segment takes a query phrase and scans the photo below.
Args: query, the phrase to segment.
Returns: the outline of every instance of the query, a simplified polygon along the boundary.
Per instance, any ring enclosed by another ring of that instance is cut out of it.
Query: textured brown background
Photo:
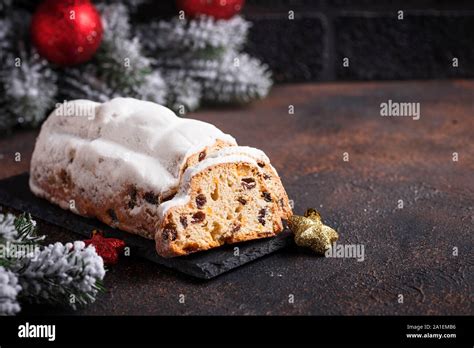
[[[95,304],[76,312],[37,306],[25,307],[24,313],[137,314],[452,314],[473,314],[473,299],[474,145],[474,81],[443,81],[288,85],[274,88],[269,98],[244,108],[219,108],[200,111],[190,116],[213,123],[236,137],[239,143],[263,148],[281,175],[290,197],[295,200],[295,213],[302,213],[306,207],[318,207],[328,224],[337,228],[344,244],[360,243],[365,245],[365,260],[324,258],[294,247],[259,260],[208,282],[194,280],[135,257],[124,258],[106,274],[105,284],[108,290]],[[36,131],[24,131],[0,140],[0,178],[20,173],[28,169]],[[388,100],[421,103],[421,119],[380,117],[380,103]],[[42,231],[49,234],[49,240],[72,240],[77,236],[50,226],[41,225]],[[13,162],[14,152],[21,152],[22,162]],[[288,115],[288,104],[295,105],[295,115]],[[459,152],[459,162],[452,162],[452,152]],[[185,294],[186,304],[179,304],[179,294]],[[397,209],[398,199],[404,200],[404,209]],[[350,155],[349,163],[342,160],[344,151]],[[397,303],[398,293],[404,296],[404,304]],[[294,294],[295,304],[288,303],[289,294]],[[453,256],[453,247],[459,248],[459,256]]]

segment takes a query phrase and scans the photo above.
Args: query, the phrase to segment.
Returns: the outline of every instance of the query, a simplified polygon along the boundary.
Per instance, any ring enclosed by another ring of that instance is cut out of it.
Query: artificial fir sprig
[[[93,247],[85,247],[84,242],[79,241],[72,243],[55,243],[44,248],[31,257],[25,257],[10,267],[12,271],[19,275],[19,282],[22,288],[20,297],[32,302],[62,305],[67,304],[74,308],[94,302],[96,294],[103,289],[101,281],[105,274],[102,258],[98,257]]]
[[[57,89],[57,76],[55,72],[46,60],[40,57],[30,43],[29,25],[31,13],[12,3],[6,6],[5,15],[0,17],[0,131],[7,131],[16,126],[38,126],[54,106]]]
[[[17,236],[18,232],[15,226],[15,216],[12,214],[0,214],[0,243],[5,243],[6,241],[10,241],[14,240]]]
[[[267,95],[272,85],[271,74],[267,66],[255,58],[241,52],[251,24],[239,16],[226,20],[217,20],[210,17],[198,17],[190,20],[176,18],[170,21],[151,22],[141,25],[138,30],[138,35],[144,43],[145,52],[149,55],[154,57],[153,65],[160,70],[169,88],[168,95],[168,104],[174,108],[183,107],[188,111],[196,109],[202,102],[211,103],[245,103],[255,99],[263,98]],[[180,88],[173,88],[176,84],[180,84]],[[187,81],[184,85],[181,81]]]
[[[42,247],[39,243],[45,237],[37,235],[36,223],[29,214],[23,214],[16,218],[11,214],[0,214],[0,314],[14,314],[19,311],[18,299],[30,302],[68,305],[74,308],[94,302],[98,292],[103,291],[102,281],[105,274],[103,261],[92,246],[86,247],[83,241],[65,244],[57,243]],[[10,254],[19,246],[30,246],[29,252],[20,254]]]
[[[46,236],[42,235],[37,235],[37,230],[36,221],[33,220],[30,214],[23,213],[14,219],[14,227],[17,232],[17,236],[15,238],[15,243],[36,244],[44,240]]]
[[[0,266],[10,267],[21,257],[26,256],[39,247],[39,243],[45,239],[45,235],[37,235],[36,222],[32,219],[30,214],[23,213],[17,217],[11,214],[0,214]]]
[[[217,20],[207,16],[201,16],[191,20],[178,18],[176,17],[168,21],[162,21],[146,23],[138,27],[139,35],[144,43],[144,47],[151,52],[157,52],[162,51],[163,55],[178,56],[189,54],[193,55],[210,50],[229,49],[240,49],[246,41],[250,23],[240,16],[236,16],[228,20]]]
[[[18,295],[21,290],[21,287],[18,283],[18,279],[16,274],[4,267],[0,265],[0,315],[12,315],[17,314],[20,310],[20,305],[18,301]]]
[[[4,91],[1,111],[7,115],[16,116],[17,125],[37,126],[47,115],[50,110],[54,107],[54,103],[57,90],[56,83],[57,77],[55,72],[49,67],[47,62],[43,59],[32,49],[28,54],[25,49],[18,57],[9,56],[5,63],[9,68],[4,70]]]
[[[267,67],[258,60],[244,53],[239,53],[235,51],[228,51],[219,63],[214,76],[203,80],[203,99],[210,103],[245,103],[255,99],[263,98],[268,92],[272,85],[270,73]]]

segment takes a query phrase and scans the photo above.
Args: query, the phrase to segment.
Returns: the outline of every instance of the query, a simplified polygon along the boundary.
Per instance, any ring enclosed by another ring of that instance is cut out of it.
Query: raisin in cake
[[[158,253],[164,256],[178,256],[224,244],[274,235],[282,230],[281,221],[291,214],[287,196],[278,175],[263,152],[256,149],[238,146],[234,138],[208,123],[176,116],[171,110],[153,103],[127,98],[117,98],[102,104],[84,100],[77,100],[62,104],[51,114],[41,128],[32,157],[30,176],[30,187],[33,193],[77,214],[97,218],[109,225],[156,241]]]

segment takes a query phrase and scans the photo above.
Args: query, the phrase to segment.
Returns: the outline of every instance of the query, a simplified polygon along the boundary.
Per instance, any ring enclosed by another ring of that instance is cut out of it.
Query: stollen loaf
[[[265,154],[258,149],[237,145],[236,140],[211,124],[193,119],[177,117],[171,110],[154,103],[128,98],[116,98],[102,104],[87,100],[70,101],[59,105],[43,124],[32,155],[29,186],[33,193],[77,214],[96,218],[109,225],[156,241],[157,252],[164,257],[184,255],[230,243],[272,236],[283,230],[282,221],[291,215],[287,194],[276,171]]]

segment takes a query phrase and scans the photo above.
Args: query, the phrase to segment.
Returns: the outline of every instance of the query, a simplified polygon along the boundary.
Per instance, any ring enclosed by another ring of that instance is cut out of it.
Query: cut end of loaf
[[[172,207],[166,211],[156,235],[156,244],[158,253],[162,256],[169,257],[189,254],[197,251],[210,249],[221,245],[274,236],[283,230],[277,197],[273,196],[266,183],[262,172],[256,167],[247,163],[224,163],[205,169],[194,176],[187,191],[179,194],[188,196],[185,204]]]

